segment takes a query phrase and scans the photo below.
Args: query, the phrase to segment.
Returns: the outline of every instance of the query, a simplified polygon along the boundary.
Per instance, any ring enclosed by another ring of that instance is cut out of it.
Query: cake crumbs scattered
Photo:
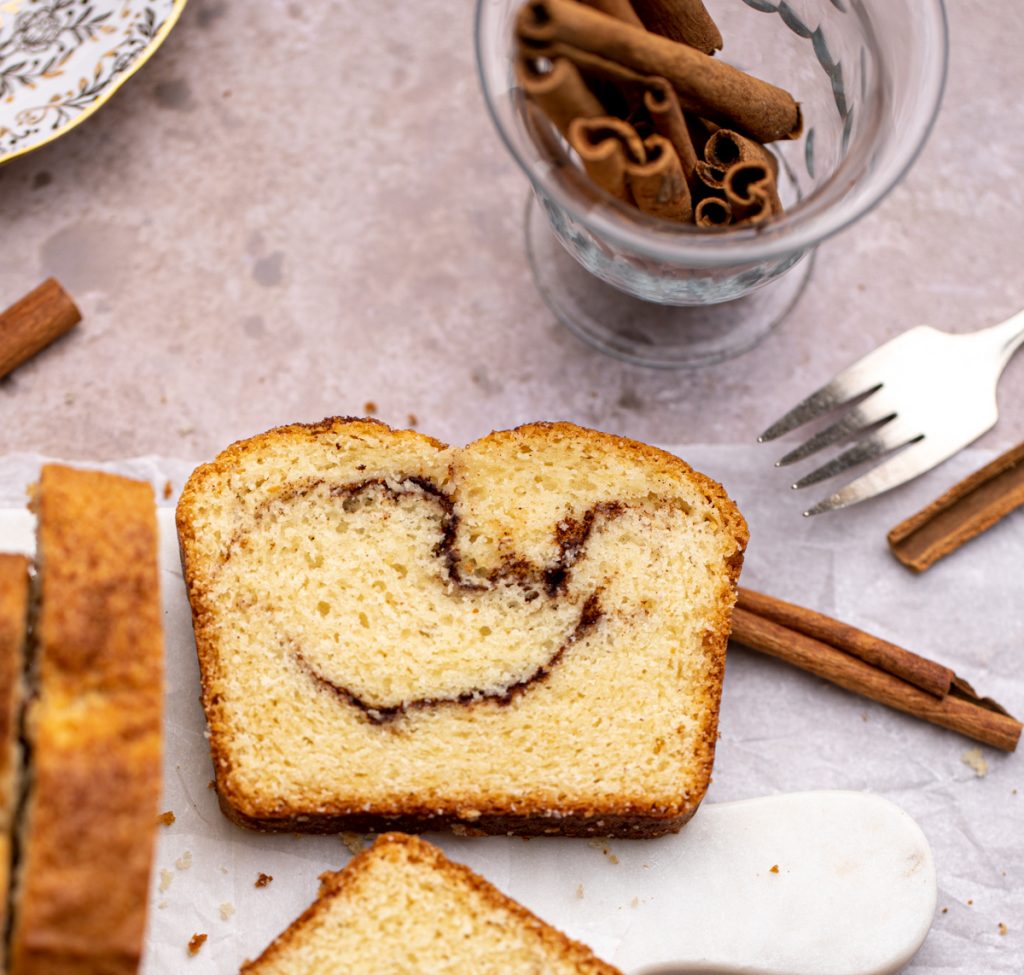
[[[966,902],[967,906],[973,906],[973,899],[968,899]]]
[[[417,416],[413,413],[409,413],[407,417],[407,422],[408,426],[413,428],[417,426],[418,422]]]
[[[949,907],[943,907],[941,911],[942,914],[947,914],[949,909],[947,908]]]
[[[164,893],[170,888],[174,878],[174,873],[167,869],[161,869],[160,873],[161,877],[159,887],[159,892]]]
[[[158,823],[166,827],[171,826],[176,820],[175,814],[169,810],[160,814],[158,818]]]
[[[235,906],[229,902],[224,902],[219,907],[219,913],[222,920],[228,920],[236,911]]]
[[[346,831],[339,834],[343,843],[353,855],[357,854],[363,850],[367,844],[367,840],[365,835],[355,832]]]
[[[260,872],[255,881],[254,886],[258,888],[263,888],[269,885],[273,879],[272,875]]]
[[[576,888],[576,899],[584,899],[585,893],[583,884],[579,883]]]
[[[773,874],[778,874],[779,872],[779,866],[780,865],[776,864],[770,868],[769,872]]]
[[[619,864],[619,859],[611,850],[610,844],[607,839],[599,838],[593,838],[588,841],[588,845],[602,852],[608,859],[611,864]]]
[[[175,862],[177,869],[181,871],[187,871],[192,865],[192,856],[191,851],[186,850]]]
[[[377,404],[373,401],[367,401],[364,405],[364,412],[368,415],[374,415],[377,411]]]
[[[964,752],[961,757],[962,762],[972,768],[978,777],[983,777],[987,775],[988,769],[988,764],[982,753],[980,748],[971,748]]]
[[[639,906],[640,900],[638,896],[633,896],[631,903],[631,907],[635,909]]]
[[[193,935],[188,944],[188,951],[189,955],[193,956],[197,955],[203,944],[207,941],[208,935],[204,933],[197,933]]]
[[[194,426],[189,425],[187,426],[183,426],[178,429],[178,434],[182,437],[186,437],[192,434],[195,430]]]
[[[166,900],[161,900],[158,904],[158,909],[162,910],[167,908],[169,902]]]
[[[164,499],[167,500],[171,498],[173,494],[173,488],[172,483],[169,479],[165,481],[162,494]]]
[[[1007,925],[1003,922],[998,922],[998,932],[1000,936],[1006,936],[1008,932]]]

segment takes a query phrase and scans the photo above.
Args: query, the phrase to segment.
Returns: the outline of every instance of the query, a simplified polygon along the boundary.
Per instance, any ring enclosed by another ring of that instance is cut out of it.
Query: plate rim
[[[107,103],[127,81],[135,75],[161,47],[167,36],[179,20],[188,0],[172,0],[172,9],[151,43],[142,51],[134,63],[122,73],[119,79],[109,87],[107,91],[72,121],[38,141],[5,154],[0,154],[0,166],[38,150],[51,143],[84,122]]]

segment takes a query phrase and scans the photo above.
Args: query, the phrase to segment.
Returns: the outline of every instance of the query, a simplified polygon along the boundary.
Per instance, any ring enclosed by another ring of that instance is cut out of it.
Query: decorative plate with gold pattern
[[[93,114],[154,53],[175,24],[187,0],[0,0],[0,164],[48,143]]]

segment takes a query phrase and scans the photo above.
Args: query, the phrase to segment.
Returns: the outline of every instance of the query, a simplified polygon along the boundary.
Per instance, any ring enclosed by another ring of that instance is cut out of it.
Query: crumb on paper
[[[579,883],[576,888],[575,895],[577,899],[584,899],[585,894],[584,885],[581,883]]]
[[[998,932],[1000,936],[1006,936],[1008,932],[1007,925],[1003,922],[998,922]]]
[[[949,909],[947,908],[949,907],[943,907],[941,911],[942,914],[947,914]]]
[[[235,906],[229,902],[225,902],[219,905],[219,913],[222,920],[228,920],[235,914],[236,910]]]
[[[773,874],[778,874],[779,872],[779,864],[775,864],[770,868],[769,872]]]
[[[611,864],[619,864],[619,859],[612,851],[608,840],[604,838],[593,838],[588,841],[588,845],[595,849],[599,850],[608,859]]]
[[[178,434],[182,437],[186,437],[190,435],[195,431],[195,427],[191,425],[187,425],[178,428]]]
[[[364,412],[368,415],[374,415],[377,411],[377,405],[374,401],[370,400],[364,404]]]
[[[158,909],[162,910],[167,908],[169,903],[167,900],[161,900],[158,904]]]
[[[158,823],[166,827],[170,826],[176,821],[176,817],[173,811],[168,810],[160,814],[158,818]]]
[[[258,888],[263,888],[269,885],[273,880],[273,876],[262,872],[260,872],[255,881],[254,886]]]
[[[968,899],[966,902],[967,906],[973,906],[973,899]]]
[[[160,874],[161,878],[158,890],[162,893],[166,892],[170,887],[174,878],[174,874],[171,870],[165,869],[161,869]]]
[[[964,752],[961,757],[962,762],[972,768],[978,777],[982,777],[986,776],[989,768],[988,764],[982,753],[980,748],[975,747]]]
[[[640,900],[638,896],[633,896],[631,903],[631,907],[635,909],[640,906]]]
[[[342,842],[353,855],[357,854],[363,850],[367,844],[367,839],[365,835],[355,832],[345,831],[339,834]]]
[[[409,427],[415,428],[418,424],[418,420],[417,415],[413,413],[409,413],[407,417],[407,423]]]
[[[198,954],[202,946],[206,941],[209,936],[205,933],[194,933],[188,944],[188,952],[190,956],[194,956]]]
[[[169,479],[165,481],[162,493],[164,499],[167,500],[171,498],[173,494],[173,488],[172,483]]]
[[[187,871],[192,865],[192,852],[187,850],[174,862],[177,869],[181,871]]]

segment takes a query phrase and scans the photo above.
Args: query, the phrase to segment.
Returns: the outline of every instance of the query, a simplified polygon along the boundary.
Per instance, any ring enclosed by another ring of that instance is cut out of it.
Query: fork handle
[[[1024,343],[1024,310],[1022,310],[1001,323],[983,330],[987,334],[994,340],[1000,357],[1000,373],[1014,354]]]

